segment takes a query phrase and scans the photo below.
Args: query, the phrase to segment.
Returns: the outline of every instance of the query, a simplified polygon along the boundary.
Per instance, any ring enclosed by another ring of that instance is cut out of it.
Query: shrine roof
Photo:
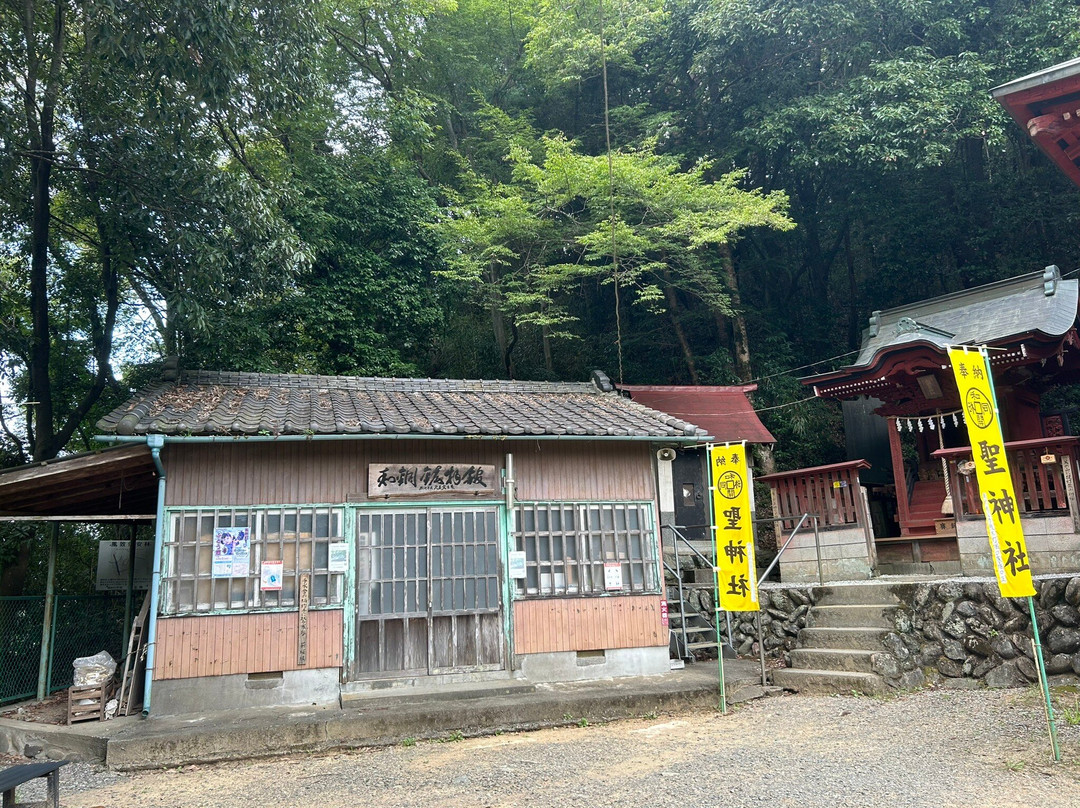
[[[817,383],[857,374],[874,367],[888,354],[920,346],[929,347],[943,354],[949,345],[1006,345],[1021,338],[1042,336],[1053,338],[1064,336],[1076,323],[1080,284],[1076,279],[1064,280],[1055,266],[1040,272],[1032,273],[871,314],[856,361],[840,370],[803,379],[804,383]]]
[[[603,374],[594,374],[595,383],[412,379],[192,371],[141,392],[98,422],[98,429],[120,435],[241,436],[268,435],[420,435],[532,437],[545,436],[576,436],[606,438],[651,438],[680,442],[703,439],[709,433],[693,424],[622,397]]]
[[[1029,135],[1035,142],[1074,183],[1080,185],[1080,57],[1028,75],[992,89],[991,94]]]
[[[758,388],[753,384],[734,386],[694,386],[618,385],[620,390],[629,393],[632,400],[701,426],[719,442],[747,441],[751,443],[766,444],[775,443],[775,439],[759,418],[747,396]]]

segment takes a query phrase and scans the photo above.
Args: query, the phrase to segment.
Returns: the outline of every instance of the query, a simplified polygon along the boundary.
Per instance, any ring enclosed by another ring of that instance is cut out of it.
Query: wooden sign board
[[[299,575],[298,625],[297,665],[301,667],[307,665],[308,637],[309,615],[311,584],[311,576],[308,572]]]
[[[496,490],[496,471],[494,465],[454,464],[370,464],[368,475],[368,497],[413,497],[437,494],[494,495]]]

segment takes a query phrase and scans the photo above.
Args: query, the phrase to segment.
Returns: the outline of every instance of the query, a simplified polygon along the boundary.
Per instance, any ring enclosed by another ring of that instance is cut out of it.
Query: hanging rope
[[[947,498],[952,502],[952,494],[949,471],[948,470],[948,463],[945,457],[941,457],[940,460]],[[938,437],[939,449],[945,449],[944,439],[943,414],[937,409],[935,417],[942,426],[942,428],[937,429]],[[953,503],[954,512],[955,514],[955,503]]]
[[[616,338],[619,384],[624,383],[619,278],[619,272],[616,230],[613,162],[610,131],[608,82],[606,62],[606,47],[604,25],[604,1],[599,0],[599,30],[604,106],[604,119],[609,185],[609,195],[611,230],[611,249],[615,300]]]

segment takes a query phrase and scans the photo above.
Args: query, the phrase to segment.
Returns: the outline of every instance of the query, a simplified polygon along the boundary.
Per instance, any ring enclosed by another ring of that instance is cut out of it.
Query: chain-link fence
[[[54,616],[50,642],[46,691],[50,693],[70,687],[73,681],[73,660],[79,657],[90,656],[104,649],[122,666],[125,606],[125,595],[56,595],[54,602]],[[0,703],[32,698],[37,694],[45,600],[44,596],[0,597]]]
[[[37,692],[45,598],[41,596],[0,597],[0,690],[0,703],[35,697]]]
[[[122,664],[122,646],[124,634],[125,595],[88,595],[74,596],[58,595],[56,598],[47,689],[49,693],[72,686],[73,680],[73,659],[92,655],[104,649],[118,662],[118,669]]]

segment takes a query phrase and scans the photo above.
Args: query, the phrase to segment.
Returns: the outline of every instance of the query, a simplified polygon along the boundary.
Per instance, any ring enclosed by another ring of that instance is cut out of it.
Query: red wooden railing
[[[1073,437],[1006,442],[1005,447],[1020,513],[1058,512],[1067,514],[1069,507],[1063,469],[1064,462],[1072,463],[1080,438]],[[949,472],[954,492],[960,492],[959,502],[965,514],[982,514],[981,497],[975,473],[960,474],[957,466],[972,457],[971,448],[940,449],[932,454],[936,457],[944,457],[949,463]],[[1043,455],[1055,455],[1055,463],[1042,463]]]
[[[758,477],[758,480],[768,483],[773,492],[773,500],[777,510],[776,517],[786,517],[791,519],[783,523],[786,530],[792,530],[797,519],[804,513],[818,516],[821,527],[863,523],[863,506],[859,480],[859,470],[871,467],[866,460],[854,460],[842,463],[787,471]]]

